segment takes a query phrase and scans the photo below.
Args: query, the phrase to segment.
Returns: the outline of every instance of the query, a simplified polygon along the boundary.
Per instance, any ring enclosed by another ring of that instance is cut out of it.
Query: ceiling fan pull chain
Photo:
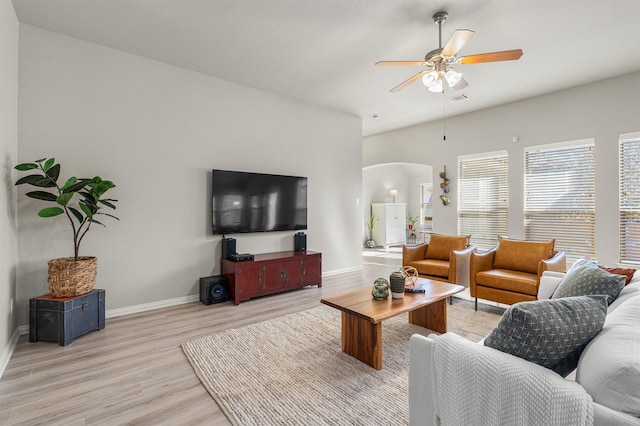
[[[446,141],[446,104],[443,98],[443,141]]]

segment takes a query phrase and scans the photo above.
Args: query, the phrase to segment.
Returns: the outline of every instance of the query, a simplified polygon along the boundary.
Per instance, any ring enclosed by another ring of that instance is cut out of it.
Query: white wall
[[[308,248],[323,253],[323,273],[361,268],[361,212],[355,201],[361,195],[361,122],[359,118],[217,79],[123,52],[25,25],[20,30],[20,161],[55,156],[62,165],[62,177],[100,175],[117,183],[113,196],[119,200],[117,212],[121,222],[108,220],[106,228],[93,228],[81,246],[81,255],[98,255],[97,287],[106,289],[107,310],[128,307],[197,294],[199,277],[220,273],[220,237],[210,235],[210,169],[215,168],[308,176]],[[19,195],[19,293],[22,325],[26,323],[27,299],[46,293],[46,260],[73,254],[69,226],[63,218],[41,219],[34,214],[43,204]],[[239,252],[258,253],[293,249],[293,232],[236,235]]]
[[[439,190],[434,191],[434,222],[441,233],[457,233],[457,157],[461,155],[507,149],[509,157],[509,235],[515,238],[522,238],[524,234],[523,205],[524,147],[555,142],[594,138],[596,145],[596,258],[603,263],[615,263],[618,259],[619,248],[618,175],[618,139],[621,134],[640,130],[640,72],[607,80],[447,119],[446,142],[442,137],[442,122],[435,122],[368,137],[363,141],[363,166],[408,161],[433,165],[433,180],[436,188],[440,181],[438,175],[445,164],[451,180],[451,204],[445,207],[438,200]],[[440,95],[433,95],[433,102],[444,102]],[[514,135],[520,139],[518,143],[511,142]]]
[[[0,187],[0,346],[0,376],[9,358],[13,345],[9,342],[17,338],[17,309],[11,310],[11,301],[16,298],[17,241],[16,228],[16,192],[14,188],[15,173],[13,167],[18,155],[18,43],[19,25],[11,2],[3,0],[0,5],[0,165],[2,172],[2,183]]]

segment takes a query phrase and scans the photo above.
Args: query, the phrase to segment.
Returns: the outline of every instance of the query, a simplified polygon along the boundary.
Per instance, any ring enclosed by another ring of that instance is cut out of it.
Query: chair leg
[[[449,299],[449,304],[452,305],[453,303],[453,296],[450,296]]]
[[[478,300],[476,296],[475,298],[475,311],[477,311],[478,307]]]

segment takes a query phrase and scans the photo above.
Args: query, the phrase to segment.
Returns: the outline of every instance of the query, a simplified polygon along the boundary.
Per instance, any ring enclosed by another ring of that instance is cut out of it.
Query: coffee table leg
[[[442,300],[435,302],[413,311],[409,312],[409,322],[429,329],[441,333],[447,333],[447,308],[446,299],[442,299]]]
[[[342,350],[346,353],[378,370],[382,370],[382,323],[373,324],[372,322],[350,314],[342,312]]]

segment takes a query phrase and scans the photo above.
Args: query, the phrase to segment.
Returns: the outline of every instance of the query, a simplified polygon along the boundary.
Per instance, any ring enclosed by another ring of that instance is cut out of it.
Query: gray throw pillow
[[[570,269],[554,293],[551,299],[557,299],[567,297],[587,295],[606,295],[608,305],[612,303],[618,296],[621,290],[624,288],[626,277],[622,275],[615,275],[599,268],[595,263],[583,263]]]
[[[576,368],[581,353],[589,341],[599,333],[603,326],[607,311],[607,302],[605,297],[601,295],[572,297],[554,300],[544,300],[518,303],[510,307],[503,315],[498,325],[487,337],[484,342],[485,345],[535,363],[550,369],[564,377]]]

